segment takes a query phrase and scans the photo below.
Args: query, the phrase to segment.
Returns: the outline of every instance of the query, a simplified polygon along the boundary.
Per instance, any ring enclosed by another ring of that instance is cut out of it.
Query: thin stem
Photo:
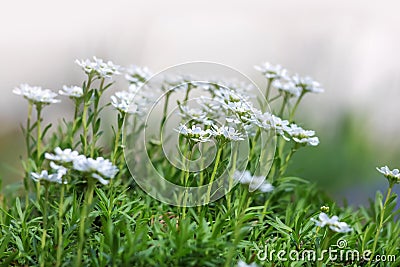
[[[379,235],[381,230],[383,226],[384,221],[384,217],[387,204],[391,194],[394,183],[390,183],[385,200],[382,210],[380,214],[380,219],[378,227],[376,232],[372,249],[371,257],[370,257],[372,260],[375,255],[375,252],[378,241]],[[371,262],[368,264],[371,265]]]
[[[300,103],[302,99],[305,94],[306,93],[302,93],[297,100],[291,112],[289,119],[289,121],[293,121],[294,116],[299,104]]]
[[[85,236],[86,221],[85,221],[88,215],[88,207],[90,207],[92,203],[93,198],[94,186],[95,185],[93,179],[89,178],[88,184],[88,188],[86,192],[85,197],[84,203],[81,212],[80,219],[79,240],[79,244],[77,254],[76,262],[76,266],[81,266],[82,262],[82,258],[84,246]]]
[[[170,92],[167,92],[166,95],[166,97],[163,110],[163,115],[160,126],[160,140],[162,139],[162,135],[163,129],[164,124],[167,118],[168,106],[169,102]]]
[[[36,164],[38,168],[39,169],[40,169],[40,165],[41,147],[41,106],[39,105],[36,106],[37,112],[37,139],[36,143],[37,147],[37,160]]]
[[[286,106],[288,98],[288,94],[285,94],[282,104],[279,114],[279,115],[282,119],[284,111],[284,110]]]
[[[92,80],[92,76],[90,74],[88,77],[88,82],[86,88],[85,86],[83,109],[82,119],[83,133],[83,152],[86,156],[87,150],[87,146],[88,140],[87,142],[88,134],[88,121],[87,123],[88,117],[87,119],[88,108],[90,104],[90,97],[87,101],[88,96],[86,95],[89,93]]]
[[[119,116],[118,115],[119,120],[123,120],[117,122],[118,126],[117,132],[115,137],[114,148],[112,155],[112,162],[114,166],[118,158],[117,157],[118,150],[120,146],[121,135],[123,122],[125,118],[126,114],[127,113],[121,113],[121,117]]]
[[[31,158],[31,148],[30,144],[31,132],[31,125],[32,109],[33,105],[30,101],[28,107],[28,114],[26,126],[26,136],[27,156],[28,159]],[[29,174],[31,169],[29,164],[28,166],[28,170],[27,168],[26,173],[24,180],[25,196],[25,205],[27,208],[29,201]]]
[[[41,267],[45,266],[46,250],[45,251],[46,244],[47,226],[47,207],[49,191],[49,185],[46,181],[45,188],[45,199],[43,205],[43,231],[41,241],[41,261],[40,265]]]
[[[231,204],[232,190],[234,178],[234,174],[236,170],[236,166],[237,158],[238,151],[236,143],[234,143],[235,147],[234,153],[233,156],[231,169],[229,175],[229,186],[227,196],[227,209],[230,210],[231,208]]]
[[[208,185],[207,198],[207,203],[209,202],[211,197],[211,193],[212,185],[214,181],[218,168],[222,151],[222,145],[220,145],[218,149],[216,157],[216,161],[214,167],[210,180],[209,187]]]
[[[64,198],[65,186],[64,182],[64,178],[61,179],[63,179],[61,187],[60,198],[59,202],[58,219],[58,237],[57,254],[57,258],[56,267],[62,266],[61,265],[61,259],[63,251],[63,244],[62,246],[63,241],[63,237],[62,233],[63,228],[62,221],[63,212]]]
[[[93,112],[92,129],[92,140],[91,153],[91,157],[95,156],[94,155],[97,139],[97,125],[98,109],[98,105],[102,94],[104,90],[104,84],[105,78],[102,78],[100,84],[100,86],[98,92],[98,99],[95,99]]]

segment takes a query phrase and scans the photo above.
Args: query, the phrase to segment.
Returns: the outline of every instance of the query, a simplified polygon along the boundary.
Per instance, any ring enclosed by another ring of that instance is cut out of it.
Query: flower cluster
[[[114,64],[113,62],[109,61],[106,62],[101,59],[99,59],[95,57],[93,57],[93,61],[88,60],[90,59],[82,60],[77,60],[75,61],[83,70],[86,74],[90,75],[94,75],[101,78],[110,78],[114,75],[118,75],[122,73],[121,72],[122,68],[119,66]]]
[[[247,171],[240,171],[236,170],[233,176],[233,179],[241,183],[249,186],[249,191],[252,192],[256,190],[258,190],[263,193],[272,192],[274,188],[271,184],[265,181],[265,177],[263,176],[252,176],[250,172],[251,171],[245,170]]]
[[[326,213],[322,212],[319,215],[318,220],[313,219],[311,220],[315,222],[316,226],[321,227],[321,228],[327,226],[332,230],[339,233],[346,233],[352,231],[352,227],[351,229],[348,224],[344,222],[340,222],[338,217],[337,216],[333,216],[330,218]]]
[[[89,158],[83,155],[80,155],[78,152],[68,148],[63,150],[58,147],[54,150],[54,154],[46,153],[45,158],[52,161],[50,165],[53,169],[58,171],[63,170],[66,174],[66,170],[71,169],[84,173],[89,174],[93,178],[97,179],[101,183],[105,185],[109,183],[109,179],[113,179],[118,172],[118,168],[112,164],[109,160],[99,157],[95,159]]]
[[[62,89],[63,90],[59,90],[59,94],[62,95],[67,96],[71,98],[81,98],[83,95],[83,90],[81,87],[77,86],[68,86],[64,85]]]
[[[140,85],[144,83],[153,75],[151,71],[150,71],[148,67],[141,67],[134,65],[132,65],[126,69],[125,79],[131,84]]]
[[[22,96],[30,102],[36,105],[46,105],[54,103],[58,103],[61,101],[55,98],[58,96],[58,94],[48,89],[42,89],[41,87],[35,86],[31,86],[27,84],[21,84],[20,87],[14,89],[12,93]]]
[[[288,71],[280,65],[273,65],[267,62],[255,67],[259,72],[272,82],[272,86],[282,93],[286,94],[289,98],[294,97],[299,97],[304,94],[308,92],[315,93],[321,93],[325,91],[321,86],[321,84],[315,81],[309,76],[302,77],[297,74],[290,75]]]
[[[384,175],[389,181],[391,183],[400,183],[400,173],[399,169],[395,169],[391,170],[387,167],[389,166],[383,166],[385,167],[377,168],[377,169],[380,173]]]
[[[64,168],[58,168],[55,173],[49,174],[47,170],[44,170],[39,173],[33,172],[31,172],[31,179],[35,181],[36,182],[42,182],[42,181],[46,182],[57,183],[61,184],[62,183],[66,184],[67,182],[68,181],[63,181],[63,177],[66,173],[67,170]]]
[[[185,125],[182,124],[178,127],[177,132],[180,134],[186,137],[195,142],[205,142],[209,141],[212,135],[212,133],[209,129],[205,130],[204,130],[199,127],[194,125],[190,128],[189,128]]]

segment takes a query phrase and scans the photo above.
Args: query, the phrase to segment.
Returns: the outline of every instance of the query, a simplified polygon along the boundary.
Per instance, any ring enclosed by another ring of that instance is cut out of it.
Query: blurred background
[[[375,170],[375,166],[388,165],[392,168],[400,168],[400,114],[399,110],[400,88],[400,63],[398,52],[400,45],[400,3],[395,0],[381,2],[361,0],[345,1],[292,0],[288,1],[208,1],[194,2],[170,0],[164,1],[59,1],[32,1],[9,1],[0,9],[0,57],[4,63],[0,65],[0,86],[2,94],[0,100],[0,177],[6,186],[22,178],[21,157],[25,155],[24,142],[19,125],[26,120],[27,106],[25,100],[12,94],[12,89],[22,83],[38,85],[58,91],[63,85],[81,84],[84,76],[73,60],[89,58],[95,55],[120,65],[146,65],[156,72],[175,64],[196,60],[213,61],[231,66],[246,74],[261,86],[266,86],[263,78],[253,69],[254,65],[266,61],[283,66],[302,75],[309,75],[323,84],[326,93],[318,95],[308,95],[299,110],[298,120],[306,128],[315,129],[322,143],[318,148],[307,148],[295,155],[295,161],[290,167],[289,172],[316,182],[340,203],[346,197],[353,206],[364,203],[378,191],[386,188],[386,182]],[[72,104],[66,100],[62,104],[46,107],[46,121],[56,121],[72,113]]]

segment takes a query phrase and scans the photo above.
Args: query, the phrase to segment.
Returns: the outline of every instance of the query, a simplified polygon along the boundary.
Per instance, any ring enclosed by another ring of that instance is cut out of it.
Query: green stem
[[[90,207],[92,203],[93,198],[94,186],[94,182],[92,178],[89,178],[88,184],[88,188],[86,192],[85,197],[84,203],[81,212],[80,219],[79,240],[79,244],[77,253],[76,264],[75,266],[81,266],[82,262],[82,258],[84,246],[85,238],[86,219],[88,215],[88,207]]]
[[[293,108],[290,115],[289,120],[290,122],[293,121],[294,116],[299,104],[301,101],[304,95],[304,94],[303,92],[297,100],[294,107]]]
[[[231,204],[232,190],[234,178],[234,174],[236,170],[236,166],[238,150],[236,146],[236,142],[235,144],[234,142],[235,148],[233,156],[231,169],[229,175],[229,186],[227,196],[227,206],[228,212],[231,208]]]
[[[284,109],[285,109],[288,99],[288,94],[285,94],[282,104],[279,114],[280,117],[283,118]]]
[[[87,119],[88,108],[90,104],[91,96],[90,98],[87,94],[90,92],[90,88],[92,80],[92,76],[90,74],[88,77],[88,81],[87,86],[85,86],[83,109],[82,119],[83,135],[83,152],[85,156],[87,152],[87,146],[88,140],[87,142],[88,134],[88,124]]]
[[[61,259],[63,251],[63,231],[62,218],[63,214],[64,196],[65,189],[64,178],[61,179],[63,179],[61,187],[60,198],[59,202],[58,219],[58,237],[57,254],[57,258],[56,267],[62,266],[61,265]]]
[[[384,221],[384,217],[387,204],[391,194],[394,183],[390,182],[390,183],[385,200],[382,210],[380,214],[380,219],[379,223],[375,236],[371,254],[371,260],[375,256],[376,248],[378,241],[379,236],[383,226]],[[371,265],[371,261],[370,260],[369,265]]]
[[[49,185],[48,182],[46,182],[45,187],[45,200],[43,204],[43,232],[41,240],[41,261],[40,265],[41,267],[45,266],[46,250],[45,248],[46,246],[47,225],[47,207],[49,191],[48,189]]]
[[[120,147],[120,143],[121,137],[122,127],[124,119],[125,119],[126,113],[121,113],[121,117],[118,116],[121,121],[122,119],[122,122],[120,121],[117,122],[118,126],[117,132],[115,138],[114,145],[114,149],[112,155],[112,161],[113,165],[115,165],[118,159],[117,155],[119,147]]]
[[[218,164],[219,165],[223,145],[222,147],[221,143],[218,149],[216,157],[216,161],[214,167],[210,180],[209,187],[208,185],[207,198],[207,203],[209,202],[211,197],[211,193],[212,185],[214,181],[218,168]]]
[[[33,106],[31,102],[29,102],[28,109],[28,114],[26,126],[26,136],[27,156],[28,159],[31,158],[31,148],[30,144],[31,132],[31,126],[32,108]],[[29,163],[28,165],[28,169],[26,170],[26,174],[24,179],[25,197],[25,205],[27,208],[29,201],[29,184],[30,180],[29,177],[31,168]]]
[[[97,125],[98,109],[98,105],[101,97],[104,90],[104,84],[105,78],[102,78],[100,84],[100,86],[98,92],[98,99],[95,99],[94,104],[93,112],[92,127],[92,140],[91,153],[91,157],[94,157],[94,155],[97,139],[97,133],[98,129],[96,129],[97,127],[96,123]]]
[[[160,140],[162,139],[163,127],[165,122],[167,118],[168,106],[169,102],[170,92],[167,92],[166,95],[166,97],[163,110],[163,115],[160,126]]]
[[[37,147],[37,160],[36,164],[39,171],[40,169],[40,165],[41,147],[41,107],[39,104],[36,106],[37,112],[37,139],[36,143]]]

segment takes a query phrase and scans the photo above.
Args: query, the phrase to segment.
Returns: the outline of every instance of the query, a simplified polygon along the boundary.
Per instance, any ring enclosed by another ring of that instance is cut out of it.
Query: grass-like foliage
[[[64,86],[58,94],[50,90],[24,84],[13,91],[28,100],[27,122],[23,127],[27,154],[23,163],[24,170],[23,189],[13,194],[0,194],[0,266],[390,266],[400,266],[400,224],[396,217],[399,212],[395,210],[397,197],[391,189],[400,182],[399,171],[384,167],[377,170],[388,180],[388,189],[384,197],[379,191],[369,207],[352,208],[338,206],[318,188],[303,178],[286,176],[286,170],[294,154],[303,149],[314,149],[320,142],[314,131],[303,129],[295,119],[296,110],[304,96],[323,92],[320,84],[307,77],[289,74],[284,68],[266,63],[255,68],[266,78],[267,85],[264,92],[258,94],[247,84],[218,81],[206,84],[194,82],[187,77],[170,77],[159,83],[159,88],[152,88],[145,82],[152,76],[147,68],[132,67],[124,69],[112,63],[96,59],[76,62],[87,75],[81,86]],[[226,193],[216,201],[212,201],[214,189],[210,186],[205,192],[204,199],[208,204],[191,207],[169,205],[155,199],[142,190],[131,176],[123,153],[125,148],[124,138],[136,138],[147,126],[144,119],[154,101],[154,90],[164,91],[163,108],[160,112],[160,121],[146,147],[152,166],[167,179],[175,184],[194,187],[208,185],[225,173],[230,181]],[[75,107],[74,118],[63,118],[58,126],[42,125],[47,106],[59,102],[59,95],[68,97]],[[183,154],[177,161],[182,168],[173,167],[163,152],[163,139],[173,133],[179,137],[176,145]],[[112,128],[112,141],[103,136],[104,123],[100,113],[112,106],[118,119]],[[114,87],[113,77],[123,73],[129,83],[129,90],[114,93],[110,101],[104,100],[103,94]],[[182,123],[172,131],[163,128],[174,101]],[[200,159],[200,167],[205,163],[201,157],[210,151],[214,151],[214,159],[196,173],[184,168],[193,159]],[[198,98],[196,109],[186,104],[195,91],[208,98]],[[243,141],[248,142],[248,156],[237,155],[235,150]],[[134,129],[129,136],[124,136],[124,124],[128,119],[133,122]],[[275,153],[269,153],[270,144],[276,145]]]

